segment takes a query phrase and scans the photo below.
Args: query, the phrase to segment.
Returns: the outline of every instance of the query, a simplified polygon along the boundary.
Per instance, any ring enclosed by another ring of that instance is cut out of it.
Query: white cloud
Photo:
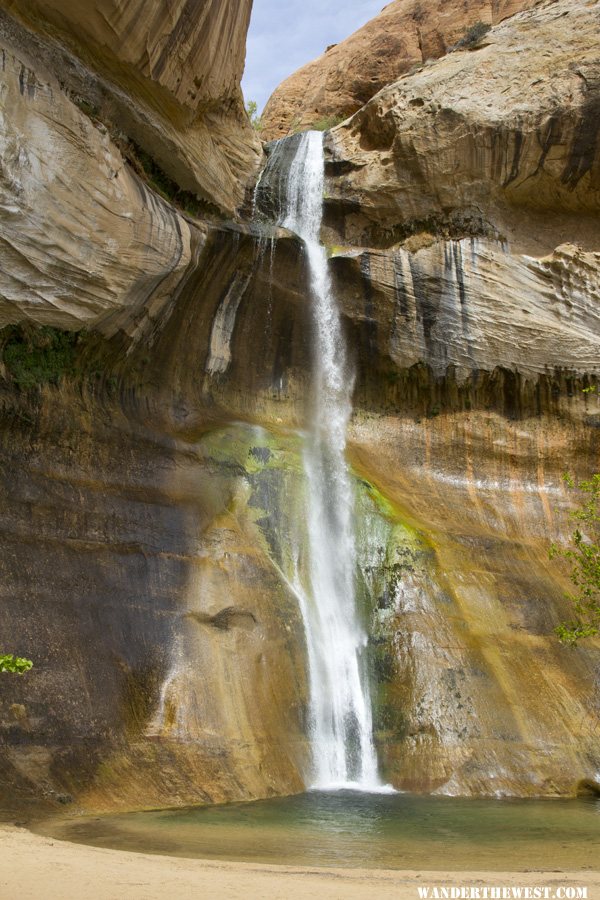
[[[243,82],[244,97],[257,101],[260,110],[276,86],[297,69],[321,54],[328,45],[342,40],[379,12],[383,5],[382,0],[347,0],[342,4],[337,0],[254,0],[254,4],[247,46],[246,69]]]

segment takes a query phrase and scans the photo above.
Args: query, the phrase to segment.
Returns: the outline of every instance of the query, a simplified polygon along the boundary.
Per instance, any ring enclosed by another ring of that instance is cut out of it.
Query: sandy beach
[[[164,900],[164,896],[176,896],[181,899],[207,897],[282,900],[317,897],[321,900],[350,900],[373,897],[418,900],[417,888],[425,885],[463,886],[468,885],[547,886],[554,890],[567,884],[587,886],[590,900],[600,897],[600,872],[531,872],[523,873],[443,872],[421,873],[385,870],[322,869],[204,861],[108,850],[64,842],[36,835],[22,828],[0,825],[0,891],[3,896],[17,896],[22,900],[122,900]]]

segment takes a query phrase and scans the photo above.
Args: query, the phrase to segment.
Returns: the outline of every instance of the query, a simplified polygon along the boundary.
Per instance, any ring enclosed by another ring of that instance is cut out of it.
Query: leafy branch
[[[249,100],[246,105],[246,110],[252,127],[259,133],[263,127],[261,117],[258,113],[258,107],[256,101],[252,100]]]
[[[0,654],[0,673],[8,673],[23,674],[28,671],[33,667],[33,662],[25,658],[15,656],[11,654]]]
[[[560,547],[553,543],[550,549],[550,558],[560,557],[568,561],[571,567],[570,579],[576,590],[566,595],[572,604],[575,616],[571,621],[561,623],[554,631],[563,643],[574,645],[581,639],[600,635],[600,473],[595,473],[590,479],[577,482],[569,475],[562,476],[569,488],[579,490],[583,495],[582,505],[571,514],[570,518],[578,523],[567,547]]]

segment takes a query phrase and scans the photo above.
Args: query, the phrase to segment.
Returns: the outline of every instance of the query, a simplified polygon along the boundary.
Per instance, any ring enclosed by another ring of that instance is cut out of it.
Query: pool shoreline
[[[0,825],[0,885],[6,894],[13,893],[22,900],[34,900],[42,896],[47,900],[115,900],[124,896],[131,900],[164,900],[166,889],[176,891],[181,899],[203,896],[218,896],[226,899],[283,898],[291,900],[318,895],[320,900],[349,900],[376,895],[382,899],[418,900],[417,887],[425,885],[462,886],[466,885],[547,886],[553,889],[563,885],[586,886],[590,900],[598,898],[600,890],[600,871],[567,871],[531,870],[527,872],[421,872],[379,869],[352,869],[270,865],[180,858],[93,847],[40,836],[17,826]]]
[[[29,824],[29,828],[40,836],[86,846],[182,859],[307,868],[382,871],[442,871],[525,872],[550,866],[562,871],[587,871],[597,869],[600,858],[600,803],[588,800],[537,801],[518,799],[450,798],[413,795],[376,795],[340,791],[316,792],[244,803],[88,816],[60,815]]]

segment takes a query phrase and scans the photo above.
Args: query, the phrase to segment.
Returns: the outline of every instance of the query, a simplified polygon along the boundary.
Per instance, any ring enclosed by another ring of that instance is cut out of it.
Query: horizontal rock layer
[[[154,329],[152,343],[89,337],[77,349],[76,372],[37,390],[17,390],[8,367],[2,390],[2,477],[9,500],[2,517],[3,599],[0,626],[8,650],[28,652],[37,665],[27,678],[7,681],[0,711],[4,775],[21,800],[70,796],[81,807],[100,809],[259,797],[302,789],[306,760],[306,656],[292,577],[303,492],[301,450],[311,364],[310,317],[303,288],[306,264],[298,242],[278,232],[261,238],[240,228],[212,229],[170,313]],[[560,330],[520,358],[512,373],[502,368],[504,347],[520,344],[526,316],[489,323],[500,335],[496,370],[451,372],[466,362],[463,331],[448,346],[447,370],[435,350],[435,309],[425,311],[409,280],[391,283],[389,255],[335,258],[332,266],[358,376],[349,455],[357,478],[360,593],[370,620],[370,651],[377,743],[384,775],[400,788],[463,794],[569,794],[600,765],[593,736],[595,700],[590,688],[600,652],[593,642],[578,654],[561,649],[551,629],[567,614],[565,571],[547,559],[547,546],[569,532],[569,498],[560,477],[568,459],[582,476],[595,464],[599,437],[597,395],[581,393],[594,377],[552,375],[576,351]],[[470,281],[499,271],[517,294],[540,275],[495,246],[446,245],[468,257],[463,266],[468,311],[492,317],[494,298],[468,294]],[[453,333],[462,304],[446,302],[459,283],[440,246],[414,254],[446,332]],[[585,327],[595,328],[594,311],[580,302],[576,332],[586,348]],[[354,290],[358,277],[365,292],[360,301]],[[415,345],[427,359],[413,363]]]
[[[294,581],[304,491],[301,456],[312,366],[312,329],[304,248],[293,236],[273,227],[197,221],[178,212],[134,176],[100,121],[79,109],[55,78],[50,35],[38,44],[13,24],[5,33],[0,223],[3,243],[0,396],[0,480],[7,499],[0,513],[2,649],[33,657],[35,668],[22,679],[6,679],[0,701],[0,785],[3,805],[35,801],[100,810],[255,798],[302,790],[307,774],[306,652]],[[560,477],[567,466],[583,478],[596,468],[599,453],[597,167],[589,110],[597,4],[578,3],[575,25],[560,0],[500,25],[477,52],[457,52],[384,91],[334,136],[328,167],[327,229],[332,274],[356,379],[349,452],[356,484],[360,598],[370,626],[368,650],[377,745],[384,777],[404,789],[471,795],[574,794],[578,781],[597,778],[597,641],[571,653],[558,644],[552,628],[569,614],[567,570],[546,557],[550,541],[567,539],[572,499]],[[153,75],[164,22],[150,18],[149,60],[139,65],[151,95],[157,86],[188,114],[194,103],[177,91],[177,64]],[[77,64],[64,77],[97,98],[99,80]],[[526,75],[533,83],[521,118],[516,84]],[[539,145],[554,110],[557,117],[539,172]],[[507,183],[518,145],[518,177]],[[203,45],[188,35],[189,59]],[[216,67],[216,94],[228,80]]]
[[[533,380],[559,370],[599,376],[598,336],[600,332],[600,253],[586,252],[570,244],[559,247],[549,256],[541,259],[510,253],[506,247],[481,239],[472,238],[459,241],[438,241],[414,253],[402,248],[355,253],[339,251],[331,265],[337,276],[337,291],[359,337],[362,365],[388,365],[387,375],[393,378],[393,371],[425,363],[437,379],[450,374],[460,382],[479,372],[503,369]],[[369,359],[368,346],[376,358]]]

